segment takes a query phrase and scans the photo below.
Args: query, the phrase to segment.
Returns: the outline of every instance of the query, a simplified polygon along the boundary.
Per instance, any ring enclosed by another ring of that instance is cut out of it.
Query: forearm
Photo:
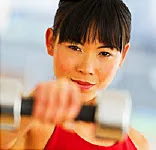
[[[4,130],[0,132],[1,136],[1,141],[0,139],[1,144],[0,145],[0,149],[20,149],[24,150],[29,149],[43,149],[48,140],[52,133],[54,128],[54,125],[50,124],[45,124],[38,122],[40,121],[35,121],[35,120],[29,117],[22,117],[20,127],[19,129],[11,131]]]

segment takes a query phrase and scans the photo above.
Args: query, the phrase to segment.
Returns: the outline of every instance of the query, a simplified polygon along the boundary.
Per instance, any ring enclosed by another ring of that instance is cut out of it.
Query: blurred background
[[[53,71],[52,58],[48,55],[46,51],[44,38],[46,29],[52,26],[54,17],[58,4],[58,0],[0,0],[0,76],[17,78],[23,82],[25,94],[26,94],[39,82],[47,80],[54,79]],[[124,0],[129,7],[132,13],[132,24],[131,47],[126,60],[122,68],[121,68],[113,82],[109,88],[125,89],[130,91],[133,100],[132,121],[131,123],[133,127],[137,129],[145,135],[150,142],[152,150],[156,150],[156,8],[156,0],[143,0],[139,1],[133,0]]]

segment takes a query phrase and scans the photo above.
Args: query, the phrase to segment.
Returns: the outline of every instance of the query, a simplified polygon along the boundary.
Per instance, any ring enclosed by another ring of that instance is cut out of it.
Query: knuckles
[[[76,109],[80,109],[80,103],[78,100],[78,96],[80,96],[80,91],[76,85],[65,79],[59,79],[61,80],[54,81],[44,82],[37,85],[34,92],[35,101],[35,115],[33,116],[37,116],[36,119],[37,117],[40,121],[54,123],[59,123],[67,120],[72,117],[67,117],[70,116],[77,116],[73,113],[71,113],[70,109],[75,108],[75,110],[72,111],[75,112],[79,112]],[[70,98],[69,94],[75,95],[75,99],[73,99],[74,95],[71,100],[76,102],[73,104],[78,106],[77,107],[70,105],[69,107]],[[61,105],[65,102],[66,103],[68,107],[64,107]],[[52,102],[50,101],[53,100],[53,105],[48,105]],[[61,110],[63,112],[62,114],[58,113]],[[53,112],[51,111],[52,109],[53,111]],[[38,113],[39,111],[40,113],[40,114]],[[50,93],[52,92],[53,94]],[[60,95],[62,94],[63,96]],[[43,103],[44,101],[44,105]]]

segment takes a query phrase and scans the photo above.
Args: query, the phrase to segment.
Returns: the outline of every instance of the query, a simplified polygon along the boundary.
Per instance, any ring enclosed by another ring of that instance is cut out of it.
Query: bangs
[[[99,0],[82,0],[82,1],[75,3],[68,13],[64,16],[60,22],[59,26],[59,30],[57,31],[59,34],[59,43],[66,42],[73,42],[80,43],[84,44],[85,42],[92,43],[98,40],[101,43],[108,46],[113,49],[113,48],[117,48],[117,50],[121,51],[122,49],[122,43],[123,37],[122,39],[123,34],[121,22],[121,18],[119,18],[120,12],[117,4],[113,1],[109,0],[105,1]]]

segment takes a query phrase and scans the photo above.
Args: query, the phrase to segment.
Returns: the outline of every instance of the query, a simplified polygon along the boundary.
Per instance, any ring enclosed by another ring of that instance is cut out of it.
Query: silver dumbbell
[[[105,90],[97,92],[97,96],[96,98],[97,104],[96,106],[90,105],[83,105],[79,114],[75,120],[79,120],[83,121],[92,122],[96,124],[96,128],[95,135],[98,138],[107,138],[111,139],[120,140],[125,137],[129,129],[130,120],[131,112],[131,99],[130,95],[127,91],[115,90]],[[17,80],[13,79],[1,78],[0,81],[1,92],[0,97],[0,109],[1,111],[0,116],[12,116],[14,120],[13,124],[8,124],[1,122],[0,124],[0,128],[3,129],[9,130],[13,130],[18,128],[20,124],[20,120],[22,115],[30,115],[32,114],[34,98],[32,97],[22,97],[22,84]]]

